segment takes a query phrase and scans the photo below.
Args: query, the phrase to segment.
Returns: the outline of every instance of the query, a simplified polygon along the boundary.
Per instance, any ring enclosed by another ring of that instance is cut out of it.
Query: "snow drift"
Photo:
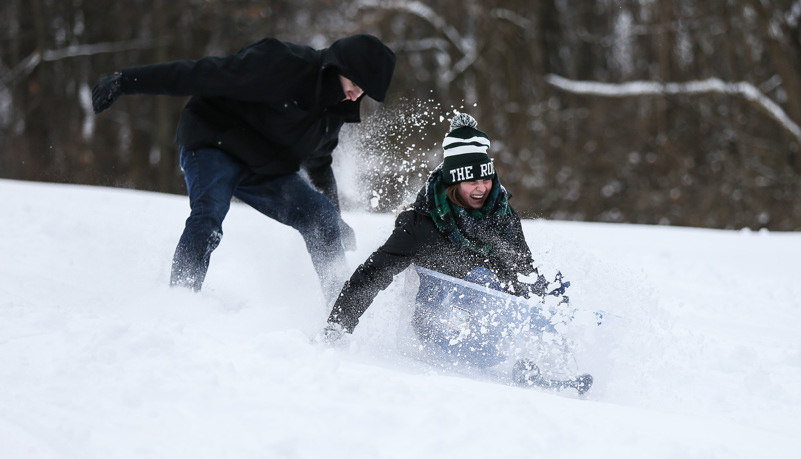
[[[579,323],[573,331],[577,367],[595,376],[595,385],[584,400],[571,393],[522,388],[432,367],[406,354],[398,344],[401,279],[380,295],[349,340],[334,348],[310,343],[310,338],[322,327],[328,312],[322,305],[315,275],[299,235],[243,205],[233,204],[201,294],[167,288],[171,256],[189,210],[186,198],[135,191],[0,180],[0,211],[3,217],[0,259],[0,456],[8,458],[259,457],[291,458],[608,457],[693,457],[750,458],[793,455],[801,451],[801,395],[800,286],[801,234],[524,220],[525,235],[537,261],[560,269],[571,282],[570,302],[611,315],[601,328]],[[394,221],[391,215],[346,213],[345,218],[355,228],[360,249],[348,255],[352,269],[388,237]]]

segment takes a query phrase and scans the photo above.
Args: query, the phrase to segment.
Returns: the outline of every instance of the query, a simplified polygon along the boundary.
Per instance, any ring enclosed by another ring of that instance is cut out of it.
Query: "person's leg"
[[[209,148],[191,149],[180,147],[180,164],[185,176],[191,211],[173,258],[170,285],[187,287],[199,292],[204,281],[208,269],[211,252],[218,246],[222,236],[222,223],[230,207],[231,198],[238,183],[246,172],[244,165],[223,151]]]
[[[426,346],[432,346],[441,352],[433,354],[452,363],[460,363],[478,367],[487,367],[495,365],[503,360],[496,345],[498,339],[491,329],[492,325],[487,309],[487,295],[470,287],[464,286],[427,273],[418,271],[420,281],[412,323],[413,328],[418,338]],[[476,268],[467,275],[464,280],[489,287],[500,286],[497,277],[487,268]]]
[[[497,364],[504,360],[497,345],[501,337],[501,329],[505,322],[503,302],[498,300],[492,295],[483,291],[482,287],[501,291],[501,285],[496,275],[486,267],[477,267],[470,271],[463,280],[477,285],[473,287],[458,285],[453,287],[451,310],[451,322],[463,322],[460,328],[470,330],[460,334],[460,338],[449,342],[449,352],[462,362],[479,367],[489,367]]]
[[[297,173],[270,177],[251,175],[242,180],[233,195],[253,207],[263,214],[299,231],[303,238],[315,270],[320,280],[322,291],[327,306],[331,306],[348,275],[344,251],[340,235],[339,214],[333,203],[321,193],[314,189]]]
[[[478,267],[471,270],[464,278],[465,281],[473,283],[495,290],[501,291],[502,289],[499,279],[491,270],[485,267]]]
[[[444,303],[448,293],[448,288],[443,280],[418,271],[419,281],[418,291],[415,298],[415,307],[412,318],[412,327],[421,342],[434,342],[441,346],[450,340],[449,336],[454,334],[453,328],[457,326],[449,321],[450,313],[450,305]]]

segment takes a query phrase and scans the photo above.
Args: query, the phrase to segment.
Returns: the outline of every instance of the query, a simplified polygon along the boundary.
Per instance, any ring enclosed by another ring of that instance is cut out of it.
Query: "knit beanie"
[[[459,113],[451,120],[450,131],[443,140],[444,158],[442,168],[444,184],[449,185],[465,181],[488,180],[495,177],[494,165],[487,153],[490,143],[488,136],[483,132],[477,129],[477,121],[467,113]]]

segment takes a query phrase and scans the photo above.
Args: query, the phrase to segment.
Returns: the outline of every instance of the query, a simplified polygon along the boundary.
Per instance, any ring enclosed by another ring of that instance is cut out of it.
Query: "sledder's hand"
[[[553,285],[559,284],[553,290],[548,293],[548,295],[559,296],[564,296],[566,289],[571,285],[569,281],[564,281],[561,272],[557,272],[556,276],[553,283],[550,284]]]
[[[328,323],[328,325],[319,333],[315,339],[316,342],[330,344],[340,340],[344,336],[345,332],[344,328],[340,324],[336,323]]]
[[[342,243],[343,247],[345,251],[355,251],[357,247],[355,233],[353,229],[345,222],[340,217],[340,231]]]
[[[115,74],[101,78],[94,86],[92,90],[92,100],[94,113],[98,114],[109,108],[122,94],[121,83],[121,73],[115,73]]]
[[[541,297],[546,296],[549,283],[541,273],[538,277],[536,282],[532,283],[525,283],[523,284],[528,291],[529,297],[534,296]]]

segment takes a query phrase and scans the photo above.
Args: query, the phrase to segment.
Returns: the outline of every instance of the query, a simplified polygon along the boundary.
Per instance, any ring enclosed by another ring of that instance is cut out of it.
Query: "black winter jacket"
[[[364,90],[365,94],[378,101],[384,100],[394,69],[395,57],[393,52],[376,38],[369,35],[355,35],[335,41],[329,48],[319,50],[267,37],[229,57],[206,57],[196,60],[184,60],[126,68],[122,70],[121,88],[124,94],[158,94],[176,96],[192,96],[184,109],[178,126],[175,143],[192,148],[216,147],[240,159],[257,174],[278,175],[296,172],[302,167],[307,170],[313,183],[330,198],[336,187],[331,169],[331,154],[338,143],[338,135],[344,122],[360,122],[360,101],[345,101],[338,75],[342,74]]]
[[[359,266],[352,276],[345,284],[331,311],[328,321],[341,324],[346,331],[352,332],[361,317],[380,291],[388,287],[395,276],[413,264],[462,279],[475,267],[487,267],[495,273],[508,293],[519,295],[527,290],[518,280],[517,273],[528,275],[534,271],[531,253],[526,243],[519,217],[515,214],[512,242],[517,248],[519,257],[515,260],[502,260],[483,256],[475,252],[459,247],[450,241],[436,226],[431,216],[421,208],[414,207],[404,211],[397,217],[393,232],[385,243],[369,256],[367,260]]]

